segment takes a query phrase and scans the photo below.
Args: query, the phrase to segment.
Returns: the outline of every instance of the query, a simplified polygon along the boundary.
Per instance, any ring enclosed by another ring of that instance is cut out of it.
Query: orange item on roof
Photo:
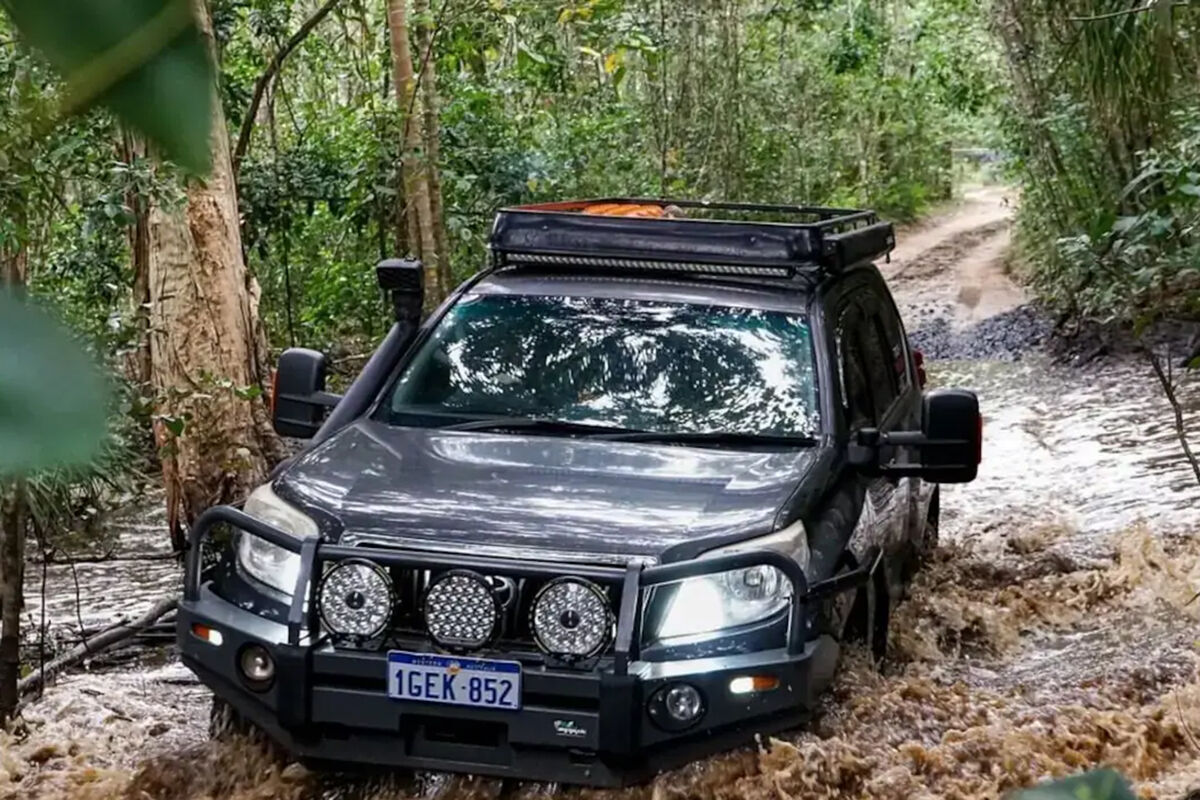
[[[581,212],[585,214],[617,216],[625,216],[655,218],[664,216],[664,211],[662,207],[657,205],[644,205],[624,203],[603,203],[585,207]]]

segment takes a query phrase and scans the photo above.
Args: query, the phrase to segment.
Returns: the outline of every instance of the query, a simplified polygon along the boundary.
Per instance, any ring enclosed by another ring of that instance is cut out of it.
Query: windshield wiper
[[[513,416],[514,417],[488,417],[442,426],[442,430],[463,431],[487,431],[511,429],[528,430],[534,432],[573,434],[594,436],[599,435],[624,436],[645,433],[617,427],[578,422],[538,418]]]
[[[770,445],[794,447],[812,447],[819,444],[813,437],[793,435],[760,434],[741,432],[661,432],[641,431],[639,432],[617,433],[604,437],[615,441],[632,442],[644,442],[670,444],[707,444],[719,446]]]

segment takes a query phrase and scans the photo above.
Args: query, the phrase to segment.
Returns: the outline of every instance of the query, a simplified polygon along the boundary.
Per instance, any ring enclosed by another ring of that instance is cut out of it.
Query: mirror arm
[[[317,391],[307,395],[298,395],[287,393],[282,393],[277,397],[280,399],[331,408],[335,408],[342,399],[342,395],[335,394],[323,391]]]

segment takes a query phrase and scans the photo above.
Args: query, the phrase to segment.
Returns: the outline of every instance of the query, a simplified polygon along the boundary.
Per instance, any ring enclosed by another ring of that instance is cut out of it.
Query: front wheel
[[[847,641],[860,642],[866,646],[876,664],[882,662],[887,650],[887,643],[891,612],[891,602],[884,573],[885,565],[881,564],[872,578],[857,593],[845,637]]]
[[[243,716],[239,713],[224,699],[214,695],[210,706],[209,737],[214,740],[225,741],[235,736],[243,736],[250,733],[250,726]]]

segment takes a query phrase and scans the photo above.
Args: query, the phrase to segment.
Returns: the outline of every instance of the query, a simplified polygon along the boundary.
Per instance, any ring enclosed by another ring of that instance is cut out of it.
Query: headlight
[[[298,555],[246,532],[241,532],[238,538],[237,555],[238,564],[248,575],[265,585],[289,596],[293,593],[299,572],[300,559]],[[245,513],[277,528],[302,538],[316,537],[319,532],[316,522],[279,498],[272,490],[269,484],[265,484],[254,491],[248,498],[243,509]]]
[[[655,600],[663,606],[657,627],[647,632],[659,640],[680,637],[709,637],[772,617],[789,606],[795,588],[785,574],[773,567],[761,565],[748,568],[695,577],[655,590]],[[747,550],[771,550],[787,554],[807,574],[810,556],[807,532],[801,520],[773,533],[709,552],[704,556],[716,556]]]
[[[657,630],[657,638],[662,639],[700,635],[737,627],[767,618],[788,607],[792,593],[792,583],[780,570],[770,566],[757,566],[687,579],[676,584]]]

